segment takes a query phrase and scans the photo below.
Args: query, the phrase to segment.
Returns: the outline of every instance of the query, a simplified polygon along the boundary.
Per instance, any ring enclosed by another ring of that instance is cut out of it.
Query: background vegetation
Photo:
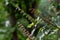
[[[60,0],[0,0],[0,40],[60,40]]]

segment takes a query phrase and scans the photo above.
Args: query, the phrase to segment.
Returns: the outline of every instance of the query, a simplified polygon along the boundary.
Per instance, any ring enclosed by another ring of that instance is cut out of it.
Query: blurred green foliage
[[[20,24],[21,23],[27,29],[27,31],[31,32],[31,29],[34,29],[36,25],[36,29],[33,35],[36,38],[34,40],[58,40],[58,33],[57,33],[60,28],[60,10],[56,10],[57,9],[57,7],[60,7],[59,5],[60,5],[60,3],[55,2],[54,0],[50,0],[50,2],[48,2],[48,0],[0,0],[0,40],[13,40],[14,35],[13,34],[15,30],[17,33],[15,36],[17,35],[18,36],[18,40],[26,40],[27,39],[27,40],[29,39],[30,40],[29,38],[26,36],[26,34],[23,33],[23,31],[21,31],[20,27],[18,27],[18,24]],[[48,24],[48,22],[45,22],[45,20],[43,18],[45,18],[46,17],[47,19],[46,19],[48,21],[48,19],[51,20],[53,23],[51,23],[55,25],[56,24],[57,27],[54,26],[49,24]],[[30,13],[31,13],[31,12],[36,5],[36,10],[34,11],[36,13],[31,15]],[[13,22],[14,21],[15,22],[15,20],[16,20],[16,22],[15,24],[14,27],[11,25],[11,22]],[[41,13],[43,15],[43,17],[40,16]],[[13,19],[10,19],[10,16],[12,16],[11,18]],[[14,18],[13,17],[15,17],[16,19],[14,20]],[[58,29],[56,31],[53,30]],[[57,3],[56,5],[55,3]],[[34,17],[32,15],[34,15]],[[32,20],[34,21],[32,22]],[[29,28],[28,26],[30,26]],[[53,31],[54,33],[52,33]],[[10,20],[13,20],[13,21]],[[31,10],[29,11],[29,10]],[[11,14],[13,14],[11,15]],[[15,15],[13,16],[13,15]],[[58,5],[58,6],[57,6]],[[58,9],[59,9],[59,8]],[[35,18],[34,18],[35,17]]]

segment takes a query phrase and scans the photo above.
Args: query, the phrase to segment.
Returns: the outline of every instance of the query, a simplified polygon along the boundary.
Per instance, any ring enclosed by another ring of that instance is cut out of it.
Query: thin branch
[[[29,30],[28,32],[22,24],[20,24],[18,25],[23,33],[29,38],[31,39],[29,40],[33,40],[34,38],[31,34],[30,36]]]

